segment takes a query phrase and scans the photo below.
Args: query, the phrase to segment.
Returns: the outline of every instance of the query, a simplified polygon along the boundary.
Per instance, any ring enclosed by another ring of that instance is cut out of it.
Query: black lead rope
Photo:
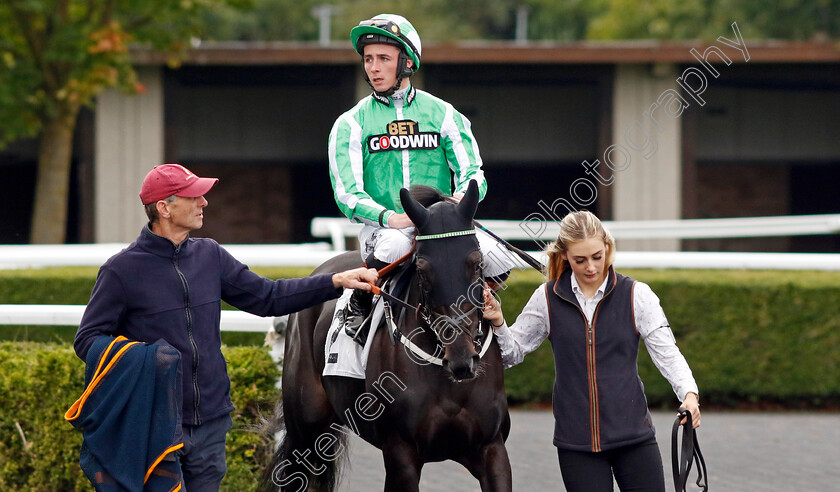
[[[676,492],[685,492],[693,461],[697,464],[697,476],[696,484],[704,492],[708,491],[708,475],[705,462],[697,440],[696,433],[692,426],[692,415],[686,408],[680,408],[678,416],[673,424],[671,444],[672,460],[672,468],[675,487]],[[680,427],[683,427],[681,448],[678,448],[678,435]],[[680,421],[685,417],[686,423],[681,426]]]

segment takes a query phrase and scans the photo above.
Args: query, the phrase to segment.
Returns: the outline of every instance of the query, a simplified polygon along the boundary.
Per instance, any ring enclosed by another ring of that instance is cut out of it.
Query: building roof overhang
[[[691,50],[700,56],[711,46],[719,47],[734,63],[840,63],[840,43],[808,41],[752,41],[746,40],[746,52],[717,41],[666,42],[660,41],[568,42],[465,41],[450,43],[424,43],[423,64],[627,64],[650,63],[698,63]],[[282,65],[356,64],[359,58],[347,42],[334,42],[328,45],[305,42],[201,42],[186,52],[180,63],[184,65]],[[145,48],[133,48],[132,53],[134,62],[139,65],[157,65],[170,63],[171,57],[165,53]],[[714,54],[710,54],[709,59],[713,64],[720,59]]]

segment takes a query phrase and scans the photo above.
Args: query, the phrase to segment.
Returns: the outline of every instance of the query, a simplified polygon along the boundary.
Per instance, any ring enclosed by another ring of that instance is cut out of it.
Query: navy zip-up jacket
[[[230,384],[225,360],[221,352],[220,315],[222,299],[240,310],[262,316],[278,316],[294,312],[339,296],[342,289],[335,289],[330,274],[296,279],[271,280],[255,274],[212,239],[188,238],[179,245],[164,237],[154,234],[147,225],[142,230],[137,240],[124,250],[110,258],[101,268],[74,341],[75,353],[84,361],[94,340],[101,335],[124,336],[132,340],[152,342],[162,339],[181,352],[183,380],[183,425],[197,425],[228,413],[233,409],[229,394]]]

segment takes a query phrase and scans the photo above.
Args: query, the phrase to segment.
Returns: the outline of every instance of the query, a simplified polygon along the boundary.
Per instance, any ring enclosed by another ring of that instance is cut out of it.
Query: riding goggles
[[[414,53],[418,53],[418,51],[414,45],[401,31],[399,25],[390,20],[380,19],[372,19],[359,22],[359,26],[369,26],[384,30],[391,35],[395,36],[405,43]]]

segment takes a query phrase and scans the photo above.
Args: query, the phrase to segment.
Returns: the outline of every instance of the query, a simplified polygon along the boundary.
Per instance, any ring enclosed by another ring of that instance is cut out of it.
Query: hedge
[[[840,272],[632,270],[622,272],[649,284],[660,298],[678,342],[698,381],[704,405],[780,404],[787,406],[823,407],[840,404]],[[59,344],[0,342],[0,490],[55,491],[90,490],[90,486],[77,465],[81,435],[62,419],[65,411],[83,391],[84,367],[65,340]],[[280,392],[273,386],[279,374],[263,346],[223,347],[228,362],[235,406],[234,427],[228,437],[228,473],[222,489],[236,492],[253,490],[271,444],[269,439],[253,431],[261,413],[269,413]],[[97,269],[47,269],[0,272],[0,303],[40,303],[85,304]],[[505,386],[511,403],[549,402],[554,375],[551,349],[545,344],[521,364],[506,371]],[[543,279],[534,272],[518,272],[501,295],[507,320],[511,323]],[[640,350],[640,371],[651,406],[673,407],[676,401],[669,385],[653,366],[644,350]],[[276,278],[306,275],[302,269],[259,269],[259,273]],[[31,330],[52,339],[72,338],[72,328],[50,330],[39,327]]]
[[[727,407],[750,405],[770,405],[786,407],[836,407],[840,402],[840,311],[837,307],[840,296],[840,272],[749,271],[727,270],[624,270],[624,274],[648,283],[659,298],[674,332],[679,347],[691,367],[705,404]],[[550,389],[553,383],[553,357],[547,342],[519,365],[506,371],[505,384],[509,400],[513,402],[550,402]],[[645,349],[640,349],[639,369],[650,405],[654,407],[673,407],[677,401],[670,386],[653,365]],[[512,323],[540,281],[531,276],[511,283],[503,298],[503,308],[507,321]]]
[[[57,267],[53,268],[10,270],[0,270],[0,304],[57,304],[86,305],[95,282],[98,267]],[[54,343],[72,343],[76,329],[71,327],[46,327],[10,326],[0,325],[0,340],[15,341],[28,341]],[[230,345],[261,345],[265,335],[258,333],[236,332],[223,332],[222,337],[223,343]],[[295,267],[291,268],[265,268],[255,269],[259,274],[272,278],[293,278],[307,276],[313,269]],[[233,309],[227,305],[223,305],[223,309]]]
[[[5,342],[0,344],[0,469],[0,491],[23,490],[34,492],[87,491],[92,489],[78,463],[82,435],[63,419],[64,413],[82,393],[84,381],[84,365],[67,345]],[[222,490],[239,492],[254,490],[261,468],[260,463],[265,463],[272,444],[269,439],[254,431],[261,413],[269,413],[280,392],[274,387],[279,373],[264,347],[222,347],[229,364],[229,372],[232,382],[231,395],[236,409],[233,414],[234,426],[228,435],[227,446],[228,473],[223,482]]]
[[[649,284],[660,298],[681,349],[688,361],[698,382],[704,403],[732,406],[747,403],[778,403],[786,405],[824,406],[840,404],[840,310],[836,308],[840,295],[840,272],[711,270],[645,270],[622,270],[621,272]],[[0,271],[0,303],[40,303],[85,304],[95,279],[96,268],[54,268],[40,270]],[[506,371],[506,389],[511,403],[549,402],[553,378],[553,359],[549,347],[543,346],[519,365]],[[535,271],[516,272],[501,295],[506,319],[511,323],[543,279]],[[673,406],[676,401],[670,387],[653,366],[643,348],[639,357],[640,374],[646,386],[646,393],[652,406]],[[0,327],[0,338],[20,340],[34,334],[52,340],[71,341],[74,330],[67,328]],[[306,276],[308,269],[262,268],[254,271],[273,278]],[[262,342],[262,334],[223,333],[225,343],[233,343],[232,335],[245,335],[235,342],[257,344]]]

